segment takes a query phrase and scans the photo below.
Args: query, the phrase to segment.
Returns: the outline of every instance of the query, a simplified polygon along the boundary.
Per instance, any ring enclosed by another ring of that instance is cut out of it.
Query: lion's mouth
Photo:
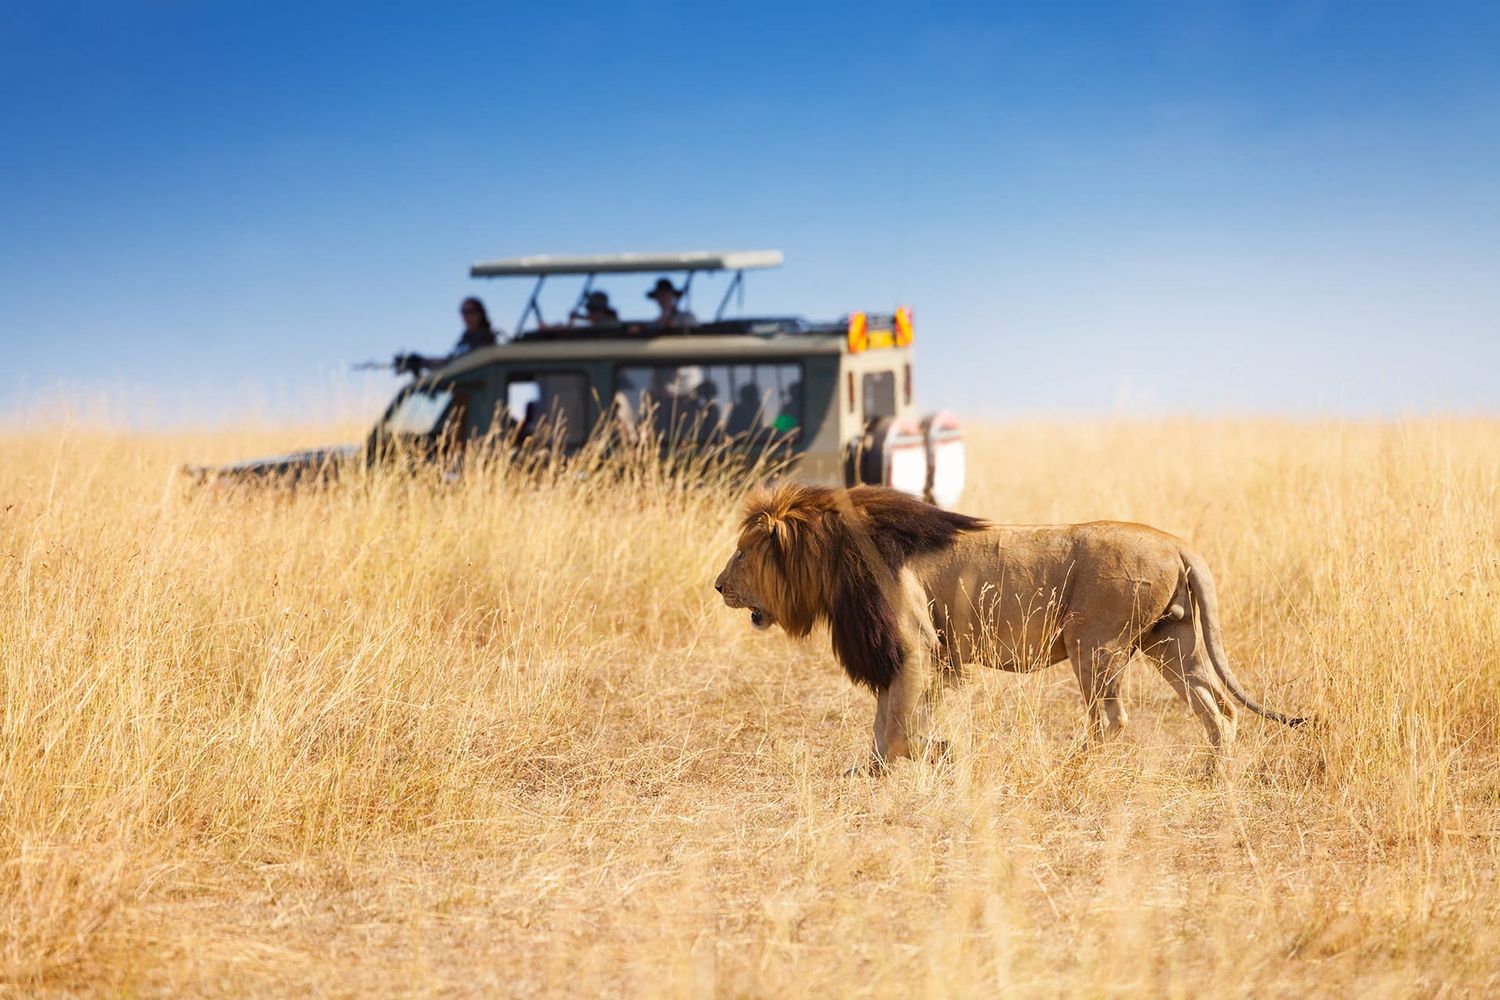
[[[758,607],[752,607],[750,618],[752,626],[758,630],[764,630],[771,627],[772,622],[764,610]]]

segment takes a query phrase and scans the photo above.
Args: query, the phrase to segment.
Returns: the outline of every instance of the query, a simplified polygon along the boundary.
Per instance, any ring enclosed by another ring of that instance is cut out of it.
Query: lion
[[[1202,558],[1177,537],[1142,524],[1106,521],[1067,525],[1001,525],[936,507],[891,489],[865,486],[837,489],[787,483],[750,497],[735,550],[714,584],[728,608],[747,609],[757,630],[777,625],[794,637],[806,636],[820,621],[830,626],[833,653],[852,680],[876,693],[873,751],[867,768],[878,771],[897,758],[932,755],[941,745],[921,733],[934,685],[959,680],[971,662],[1022,673],[1070,660],[1080,686],[1088,719],[1087,744],[1098,743],[1122,730],[1128,719],[1118,691],[1123,669],[1137,651],[1149,657],[1202,723],[1213,751],[1209,770],[1220,771],[1231,755],[1236,729],[1236,701],[1263,717],[1295,728],[1307,721],[1266,709],[1246,693],[1227,662],[1220,632],[1215,584]]]

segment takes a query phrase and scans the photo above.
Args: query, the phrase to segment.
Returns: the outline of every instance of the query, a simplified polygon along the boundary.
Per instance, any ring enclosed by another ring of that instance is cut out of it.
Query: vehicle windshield
[[[422,436],[434,433],[453,399],[452,389],[414,390],[403,398],[387,419],[385,425],[387,432],[392,435]]]

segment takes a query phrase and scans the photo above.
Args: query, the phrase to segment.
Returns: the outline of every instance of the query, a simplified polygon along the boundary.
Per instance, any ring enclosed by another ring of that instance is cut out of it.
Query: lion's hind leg
[[[1190,617],[1182,621],[1164,622],[1152,630],[1150,643],[1143,647],[1173,689],[1191,708],[1203,726],[1214,753],[1212,770],[1219,771],[1231,756],[1236,735],[1236,707],[1219,685],[1214,671],[1201,650],[1193,621]]]
[[[1118,636],[1102,637],[1083,630],[1068,630],[1064,637],[1069,655],[1086,707],[1089,725],[1089,742],[1096,743],[1118,734],[1128,722],[1128,716],[1120,696],[1120,681],[1134,651],[1131,643]]]

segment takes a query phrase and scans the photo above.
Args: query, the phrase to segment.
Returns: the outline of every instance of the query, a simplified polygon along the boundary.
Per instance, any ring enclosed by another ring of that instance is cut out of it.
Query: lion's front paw
[[[872,755],[865,762],[855,764],[843,772],[843,778],[872,777],[878,777],[884,775],[888,768],[887,763],[877,755]]]
[[[951,744],[948,740],[932,739],[925,742],[924,757],[927,763],[936,765],[941,763],[949,758],[951,754]]]

